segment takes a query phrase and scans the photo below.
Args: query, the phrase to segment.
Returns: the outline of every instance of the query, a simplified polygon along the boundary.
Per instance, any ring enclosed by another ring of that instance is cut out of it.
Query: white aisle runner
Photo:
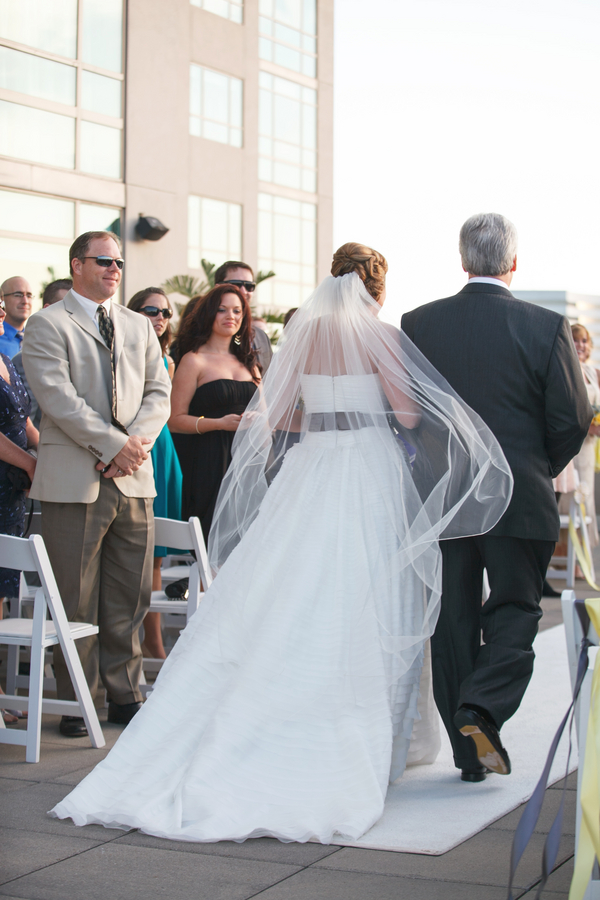
[[[502,738],[510,756],[513,770],[510,776],[489,775],[484,783],[473,784],[461,782],[458,770],[454,768],[450,745],[441,722],[442,748],[434,765],[409,768],[397,784],[390,786],[383,816],[375,826],[357,842],[334,840],[337,844],[383,850],[439,855],[453,848],[512,810],[529,798],[540,776],[551,741],[570,702],[571,695],[564,630],[562,625],[540,633],[535,642],[536,659],[533,676],[520,708],[515,715],[502,729]],[[564,736],[555,759],[550,784],[564,776],[567,756],[567,742]],[[577,766],[576,738],[569,770]]]

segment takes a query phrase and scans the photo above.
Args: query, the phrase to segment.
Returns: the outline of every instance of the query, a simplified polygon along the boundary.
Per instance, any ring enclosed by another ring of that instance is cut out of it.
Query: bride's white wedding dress
[[[477,533],[493,526],[510,500],[511,472],[493,435],[401,334],[376,320],[379,309],[354,274],[325,280],[288,325],[261,392],[252,400],[234,441],[232,463],[221,487],[210,544],[218,575],[162,668],[154,691],[108,755],[51,813],[79,824],[100,823],[110,827],[137,828],[154,835],[190,841],[240,840],[267,835],[286,841],[330,841],[335,833],[356,840],[381,817],[388,783],[403,773],[416,720],[420,736],[408,762],[430,761],[436,750],[435,714],[428,681],[421,703],[429,718],[418,721],[419,685],[426,642],[436,623],[441,585],[439,538]],[[271,434],[299,436],[298,415],[302,420],[300,440],[291,447]],[[269,472],[278,472],[268,488]]]
[[[108,756],[53,812],[76,822],[132,827],[159,836],[200,841],[234,840],[269,835],[288,841],[329,840],[335,832],[357,839],[381,816],[393,759],[393,778],[402,774],[417,708],[422,650],[402,675],[402,658],[383,649],[388,634],[419,635],[425,610],[423,587],[409,567],[406,577],[392,569],[397,549],[396,534],[388,527],[389,517],[402,518],[406,491],[414,491],[410,474],[388,426],[383,436],[377,428],[310,433],[289,452],[248,533],[230,557],[164,665],[157,687]],[[343,410],[367,412],[380,402],[381,387],[377,375],[331,377],[316,375],[302,377],[303,400],[309,414]],[[389,594],[372,596],[368,585],[379,582],[382,570],[389,570]],[[429,550],[431,571],[439,567],[439,549]],[[389,457],[378,452],[381,436],[392,445]],[[432,743],[436,742],[436,726],[428,722]],[[406,475],[399,485],[399,468]]]

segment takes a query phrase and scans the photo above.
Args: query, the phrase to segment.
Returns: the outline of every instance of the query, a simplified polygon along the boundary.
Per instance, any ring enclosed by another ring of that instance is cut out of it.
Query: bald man
[[[25,324],[32,311],[33,294],[27,280],[19,276],[14,276],[4,281],[0,287],[0,298],[4,301],[6,316],[4,323],[4,333],[0,338],[0,351],[12,359],[21,349]]]

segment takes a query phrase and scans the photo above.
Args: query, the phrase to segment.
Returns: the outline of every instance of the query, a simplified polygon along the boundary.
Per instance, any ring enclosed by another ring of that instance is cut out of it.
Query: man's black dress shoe
[[[142,701],[120,705],[109,700],[107,720],[110,723],[127,725],[132,719],[142,706]]]
[[[490,770],[485,766],[478,766],[470,768],[463,768],[461,771],[461,780],[467,782],[483,782]]]
[[[62,716],[59,726],[59,731],[63,736],[74,737],[88,737],[88,732],[83,717],[67,716]]]
[[[463,735],[472,738],[476,744],[477,754],[480,764],[493,772],[503,775],[508,775],[511,771],[511,763],[507,752],[501,742],[499,734],[496,728],[484,715],[472,708],[461,706],[454,717],[454,723]]]

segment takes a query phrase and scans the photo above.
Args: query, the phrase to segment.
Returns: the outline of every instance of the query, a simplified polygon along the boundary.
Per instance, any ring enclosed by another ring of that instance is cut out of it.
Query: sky
[[[600,2],[596,0],[369,0],[335,0],[334,246],[353,240],[375,247],[389,259],[388,294],[382,318],[397,324],[403,311],[458,291],[465,280],[458,253],[458,233],[464,220],[476,212],[500,212],[514,222],[519,234],[518,268],[511,287],[517,290],[565,290],[600,295],[600,52]]]

